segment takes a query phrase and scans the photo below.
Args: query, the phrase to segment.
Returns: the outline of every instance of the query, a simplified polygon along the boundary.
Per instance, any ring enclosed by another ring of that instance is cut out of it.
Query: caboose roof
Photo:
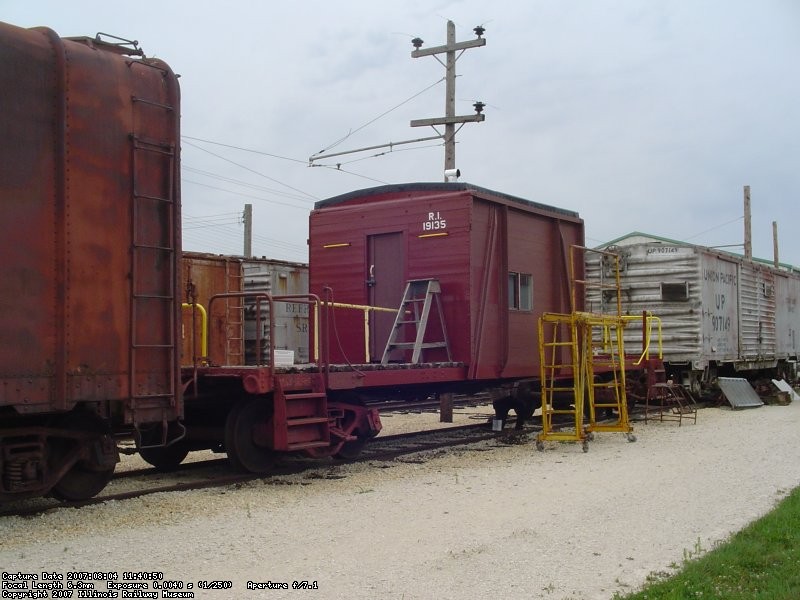
[[[393,184],[358,190],[329,198],[315,203],[315,209],[327,208],[345,204],[359,202],[363,203],[394,199],[404,194],[413,194],[429,192],[466,192],[486,200],[519,205],[525,208],[550,212],[573,218],[580,218],[577,212],[527,200],[519,197],[491,190],[465,182],[417,182],[413,183]]]

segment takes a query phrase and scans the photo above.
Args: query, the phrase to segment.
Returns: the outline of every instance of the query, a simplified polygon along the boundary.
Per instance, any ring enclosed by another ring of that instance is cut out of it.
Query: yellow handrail
[[[363,310],[364,326],[365,358],[365,362],[369,363],[371,359],[370,355],[369,346],[370,335],[369,316],[369,311],[388,312],[397,313],[398,309],[380,307],[354,304],[333,302],[330,305],[335,308],[342,308],[359,310]]]
[[[648,312],[645,317],[645,321],[646,333],[644,337],[644,346],[642,354],[638,360],[634,364],[638,366],[645,358],[649,358],[650,349],[650,345],[652,338],[652,333],[653,321],[657,322],[658,330],[657,341],[658,339],[658,357],[660,360],[663,356],[662,333],[662,322],[660,318]],[[625,321],[641,320],[644,317],[632,315],[623,315],[622,318]]]
[[[208,318],[206,309],[200,304],[182,303],[182,309],[191,308],[198,311],[201,316],[201,357],[208,357],[207,335],[208,331]],[[192,331],[192,335],[194,338],[194,331]],[[194,343],[193,345],[193,352],[194,350]],[[194,361],[195,357],[192,357]]]

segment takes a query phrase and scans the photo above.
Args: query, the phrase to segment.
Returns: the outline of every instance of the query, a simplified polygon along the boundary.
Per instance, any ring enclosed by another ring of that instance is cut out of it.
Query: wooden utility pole
[[[417,58],[425,56],[434,56],[446,69],[445,84],[446,82],[445,117],[414,120],[410,122],[411,127],[427,126],[444,125],[446,130],[443,136],[445,149],[445,158],[444,167],[445,171],[452,171],[456,169],[455,156],[455,146],[456,124],[463,124],[469,122],[483,122],[486,116],[481,113],[485,105],[481,102],[477,102],[473,105],[476,111],[476,115],[456,116],[455,110],[456,62],[465,49],[483,46],[487,43],[482,36],[485,30],[480,26],[474,28],[477,39],[465,42],[456,42],[455,24],[448,20],[447,25],[447,45],[421,49],[423,42],[420,38],[415,38],[411,41],[415,49],[411,54],[412,58]],[[446,54],[445,64],[435,55]],[[449,176],[445,175],[446,182]],[[456,54],[460,49],[461,53]]]
[[[247,258],[252,258],[252,204],[245,204],[243,216],[244,230],[244,237],[243,256]]]
[[[780,268],[779,255],[778,232],[778,226],[777,221],[773,221],[772,225],[773,231],[773,242],[774,264],[775,268]]]
[[[751,210],[750,187],[751,186],[747,185],[744,188],[744,255],[746,259],[752,259],[751,220]]]

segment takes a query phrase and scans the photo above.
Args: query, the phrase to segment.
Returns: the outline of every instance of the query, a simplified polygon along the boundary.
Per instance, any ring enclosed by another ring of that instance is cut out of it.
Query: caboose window
[[[513,272],[509,272],[508,281],[508,287],[509,309],[515,310],[528,311],[532,310],[532,275]]]

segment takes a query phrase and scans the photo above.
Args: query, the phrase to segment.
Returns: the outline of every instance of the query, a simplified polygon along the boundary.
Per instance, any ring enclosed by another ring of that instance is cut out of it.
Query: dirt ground
[[[439,451],[421,461],[417,455],[387,464],[323,465],[314,473],[263,480],[233,488],[165,494],[80,509],[60,510],[36,517],[0,519],[0,570],[7,574],[60,573],[66,580],[71,572],[118,572],[159,572],[199,598],[483,598],[606,599],[642,585],[650,573],[673,571],[687,558],[707,550],[764,513],[800,483],[800,403],[737,411],[726,408],[701,409],[696,423],[633,423],[638,440],[631,444],[619,433],[598,434],[585,454],[577,444],[547,442],[543,453],[536,450],[532,434],[524,444],[504,444],[495,439],[466,449]],[[430,414],[384,418],[387,433],[405,426],[406,419],[431,420]],[[206,591],[201,581],[231,582],[229,589]],[[106,593],[109,585],[95,578],[94,590]],[[155,589],[151,580],[132,580],[147,583],[148,594]],[[284,582],[289,589],[273,589]],[[5,592],[10,582],[3,574]]]

